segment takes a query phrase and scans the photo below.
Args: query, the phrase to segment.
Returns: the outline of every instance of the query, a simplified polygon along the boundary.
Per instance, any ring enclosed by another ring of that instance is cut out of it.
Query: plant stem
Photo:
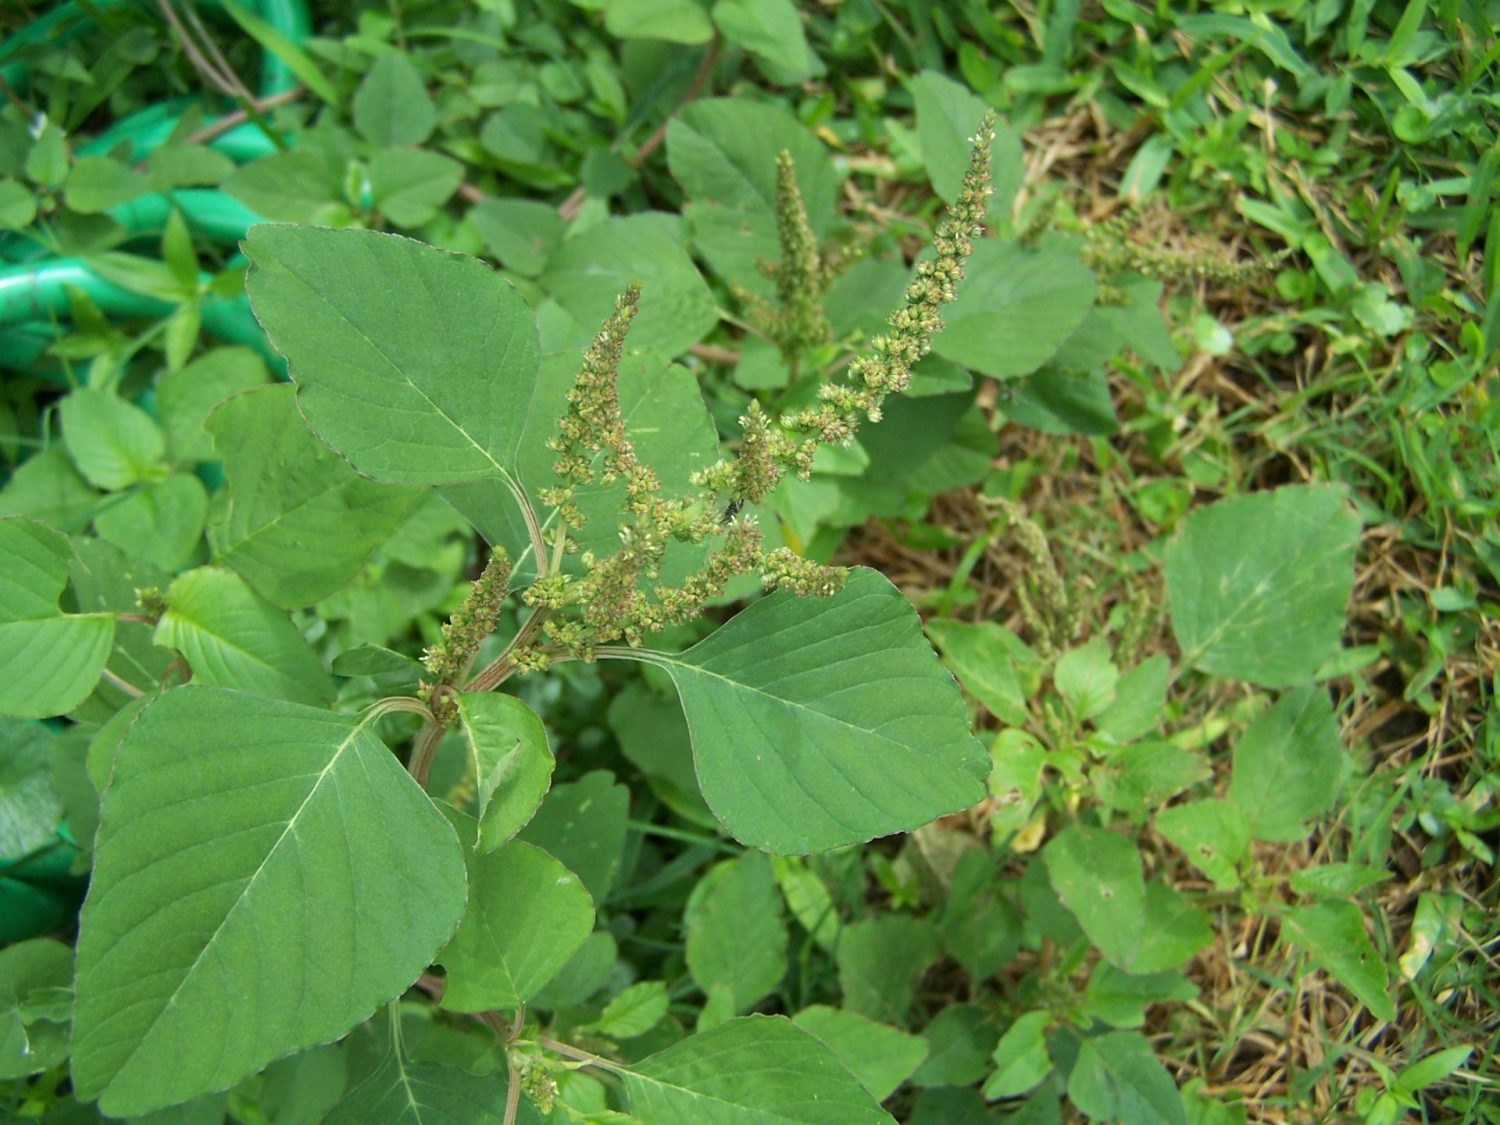
[[[538,579],[547,577],[548,572],[548,559],[544,537],[534,509],[524,491],[517,482],[507,479],[506,484],[521,511],[526,526],[535,563]]]
[[[446,730],[444,726],[429,718],[423,725],[416,738],[411,758],[408,765],[408,771],[418,785],[425,790],[433,761]]]
[[[536,1040],[537,1044],[550,1051],[581,1062],[615,1072],[623,1072],[625,1068],[620,1064],[554,1039],[539,1035]]]
[[[516,648],[530,643],[540,630],[549,613],[545,607],[535,607],[521,628],[498,657],[467,682],[461,689],[466,692],[482,692],[491,690],[504,681],[514,670],[514,666],[510,664],[509,657]]]

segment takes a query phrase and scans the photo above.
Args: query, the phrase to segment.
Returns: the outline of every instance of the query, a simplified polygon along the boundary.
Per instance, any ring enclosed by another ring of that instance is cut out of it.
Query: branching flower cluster
[[[483,570],[458,608],[442,628],[441,639],[423,653],[423,665],[430,679],[424,679],[419,688],[419,696],[436,717],[451,719],[453,703],[444,689],[459,682],[467,671],[482,643],[495,629],[508,590],[512,567],[508,556],[502,547],[495,546]]]
[[[762,271],[776,283],[777,308],[738,285],[732,286],[736,298],[746,307],[752,324],[776,345],[794,380],[802,355],[831,341],[831,327],[821,299],[844,265],[844,259],[819,247],[797,184],[792,156],[784,149],[777,156],[774,211],[781,254],[778,262],[763,264]]]
[[[625,290],[586,353],[552,440],[558,484],[541,492],[541,499],[558,512],[560,537],[585,525],[576,495],[579,487],[624,482],[618,548],[609,554],[581,553],[581,574],[538,565],[540,576],[522,595],[532,615],[500,661],[475,679],[492,687],[498,672],[540,670],[556,657],[592,659],[599,649],[619,641],[638,646],[647,634],[693,619],[739,575],[759,571],[767,587],[820,597],[840,590],[848,571],[802,558],[787,548],[765,552],[757,519],[741,508],[763,502],[789,468],[806,478],[818,444],[851,442],[862,420],[878,421],[885,396],[902,391],[942,325],[939,309],[951,300],[985,213],[993,119],[987,115],[974,142],[974,153],[959,196],[936,231],[934,258],[919,265],[901,307],[887,320],[891,329],[851,363],[846,382],[821,386],[819,405],[776,422],[753,400],[741,420],[743,435],[735,454],[694,475],[688,496],[665,497],[655,472],[641,464],[626,433],[617,386],[620,359],[640,299],[637,285]],[[834,265],[819,252],[798,193],[790,157],[783,151],[777,164],[777,213],[781,260],[775,270],[780,310],[766,310],[767,333],[787,355],[827,341],[829,332],[820,302]],[[481,579],[427,660],[436,684],[456,683],[477,649],[470,625],[499,609],[488,600],[505,584]],[[698,569],[675,586],[658,581],[671,542],[697,544],[719,538]],[[438,714],[443,692],[425,687],[424,701]]]

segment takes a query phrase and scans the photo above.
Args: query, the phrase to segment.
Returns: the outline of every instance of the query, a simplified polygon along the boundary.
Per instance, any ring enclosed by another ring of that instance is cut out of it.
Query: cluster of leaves
[[[1454,710],[1453,668],[1474,657],[1497,553],[1492,490],[1496,233],[1488,56],[1467,5],[1321,4],[1287,13],[1056,3],[1032,13],[972,3],[429,2],[276,28],[276,5],[227,4],[208,28],[95,6],[0,47],[13,97],[0,116],[0,266],[27,296],[0,307],[6,481],[0,711],[70,720],[5,724],[0,893],[66,937],[87,870],[94,880],[76,955],[42,938],[0,951],[0,1073],[18,1115],[89,1114],[73,1093],[125,1115],[192,1098],[175,1112],[206,1120],[721,1120],[888,1120],[1056,1119],[1064,1104],[1097,1121],[1243,1120],[1229,1078],[1241,1034],[1278,1035],[1272,1001],[1207,991],[1204,962],[1229,945],[1274,997],[1325,974],[1351,997],[1321,1059],[1275,1095],[1286,1107],[1324,1093],[1381,1123],[1454,1089],[1478,1035],[1442,1012],[1483,974],[1484,907],[1440,879],[1450,851],[1492,864],[1494,734],[1460,783],[1422,761],[1385,768],[1342,734],[1380,660],[1431,715]],[[988,216],[941,334],[873,424],[777,478],[715,468],[794,448],[771,419],[813,419],[908,297],[916,246],[960,192],[976,123],[999,107]],[[1150,209],[1092,225],[1076,217],[1063,180],[1024,182],[1021,137],[1086,103],[1101,132],[1146,138],[1119,173],[1120,196],[1233,217],[1275,271],[1145,246]],[[822,598],[774,594],[715,631],[697,607],[755,593],[747,569],[832,591],[830,558],[872,516],[914,548],[961,555],[953,576],[923,596],[927,634],[995,737],[983,756],[904,599],[866,569]],[[1399,627],[1360,647],[1339,648],[1361,521],[1455,553],[1455,568],[1430,598],[1401,594]],[[1151,540],[1101,548],[1128,597],[1101,621],[1093,567],[1067,557],[1064,520],[1022,513],[1085,458]],[[603,440],[548,446],[602,322],[624,338],[590,359],[614,400]],[[1236,413],[1177,374],[1183,345],[1243,364],[1277,406]],[[1408,829],[1428,837],[1404,954],[1399,923],[1364,918]],[[1014,542],[1015,630],[967,611],[984,597],[968,579]],[[259,329],[247,307],[237,242],[256,219],[405,230],[423,241],[261,226],[247,243]],[[975,533],[927,517],[934,495],[976,488],[997,514]],[[1192,503],[1288,477],[1242,457],[1251,437],[1326,484]],[[260,84],[152,120],[149,104],[258,66]],[[1337,361],[1294,395],[1274,394],[1279,366],[1310,349]],[[1204,305],[1205,292],[1251,289],[1266,306],[1239,325]],[[1148,575],[1159,569],[1176,650],[1155,644]],[[597,633],[602,588],[644,629]],[[711,538],[756,530],[711,584]],[[976,803],[974,811],[867,849],[847,846]],[[1432,262],[1449,248],[1485,262],[1472,284]],[[1436,1014],[1416,1035],[1392,982]],[[559,452],[587,462],[558,492]],[[1319,861],[1283,862],[1311,839]],[[1051,435],[1038,455],[1013,435]]]

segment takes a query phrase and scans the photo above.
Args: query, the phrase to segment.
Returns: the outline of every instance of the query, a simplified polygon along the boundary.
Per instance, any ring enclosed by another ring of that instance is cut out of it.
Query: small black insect
[[[729,503],[721,516],[721,525],[726,525],[739,513],[743,506],[742,500],[738,499],[732,499]]]

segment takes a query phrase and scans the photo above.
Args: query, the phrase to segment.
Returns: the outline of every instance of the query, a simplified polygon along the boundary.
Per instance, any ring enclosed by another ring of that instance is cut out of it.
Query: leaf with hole
[[[43,523],[20,517],[0,520],[0,713],[22,717],[44,717],[64,714],[81,704],[93,690],[109,656],[115,633],[114,616],[107,613],[63,614],[58,601],[67,583],[72,550],[67,539]]]

